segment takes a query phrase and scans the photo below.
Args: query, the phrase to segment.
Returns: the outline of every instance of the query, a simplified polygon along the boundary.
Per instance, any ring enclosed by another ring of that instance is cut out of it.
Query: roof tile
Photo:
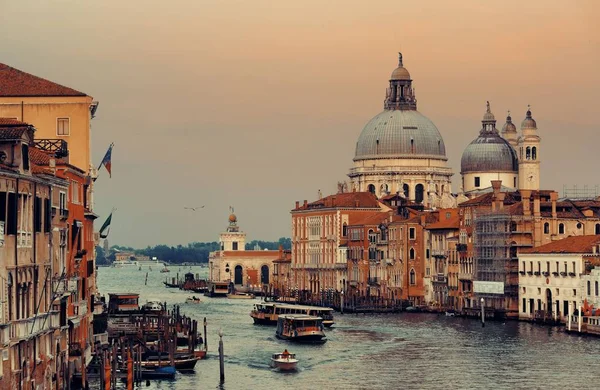
[[[33,75],[0,63],[0,96],[5,97],[50,96],[86,96],[86,94]]]

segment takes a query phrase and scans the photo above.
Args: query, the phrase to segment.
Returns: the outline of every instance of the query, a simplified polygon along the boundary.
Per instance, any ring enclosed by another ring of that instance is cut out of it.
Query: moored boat
[[[308,315],[284,315],[280,317],[279,315],[276,333],[276,337],[285,340],[304,343],[313,343],[317,344],[324,343],[327,341],[324,331],[324,327],[322,322],[322,318]]]
[[[194,295],[193,297],[189,297],[186,299],[186,303],[195,303],[193,304],[201,303],[201,301],[200,299],[195,297]]]
[[[179,356],[174,359],[174,368],[178,370],[193,370],[197,362],[201,357],[194,354],[186,354],[188,355]],[[160,360],[158,356],[149,356],[141,362],[142,368],[150,369],[154,369],[167,367],[171,366],[171,360],[166,356],[161,356]]]
[[[297,365],[298,361],[296,358],[295,354],[290,353],[286,350],[282,353],[277,353],[272,355],[271,360],[271,367],[277,368],[281,371],[293,371],[297,369]]]
[[[255,295],[251,293],[233,293],[231,294],[227,294],[227,298],[232,299],[254,299],[255,297]]]

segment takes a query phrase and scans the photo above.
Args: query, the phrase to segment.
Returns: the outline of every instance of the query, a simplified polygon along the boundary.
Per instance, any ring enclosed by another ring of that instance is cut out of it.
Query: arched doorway
[[[548,287],[546,290],[546,311],[550,314],[553,310],[552,292],[551,291]]]
[[[266,285],[270,284],[269,283],[269,268],[267,265],[263,265],[261,268],[261,284]]]
[[[242,285],[243,283],[243,269],[241,265],[237,265],[236,264],[234,274],[235,272],[234,279],[234,283],[237,285]]]
[[[421,184],[417,184],[415,188],[415,202],[418,203],[422,203],[424,198],[424,186]]]

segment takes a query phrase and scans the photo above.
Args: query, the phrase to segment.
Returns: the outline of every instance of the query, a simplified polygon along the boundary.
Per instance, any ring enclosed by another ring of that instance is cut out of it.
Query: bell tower
[[[525,117],[521,124],[521,135],[518,140],[519,170],[519,189],[536,190],[540,190],[540,145],[541,139],[539,136],[536,121],[532,118],[532,114],[529,107]]]
[[[237,216],[233,213],[233,209],[231,206],[230,209],[231,213],[228,219],[229,225],[226,230],[226,232],[221,233],[219,238],[220,246],[221,251],[245,251],[246,234],[240,230],[237,224]]]

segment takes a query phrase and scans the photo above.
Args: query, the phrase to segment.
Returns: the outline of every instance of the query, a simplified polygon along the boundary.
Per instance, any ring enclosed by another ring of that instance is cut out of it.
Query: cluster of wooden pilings
[[[172,310],[154,311],[147,311],[141,310],[133,312],[110,314],[107,325],[108,343],[96,349],[95,364],[89,368],[93,371],[87,374],[89,378],[99,378],[100,388],[104,390],[111,390],[116,389],[117,379],[126,379],[128,389],[133,389],[133,385],[157,376],[149,367],[148,356],[153,356],[152,367],[177,367],[178,356],[185,355],[189,358],[201,359],[205,357],[207,348],[206,327],[206,318],[204,318],[204,338],[198,334],[198,321],[182,314],[179,306],[175,305]]]

